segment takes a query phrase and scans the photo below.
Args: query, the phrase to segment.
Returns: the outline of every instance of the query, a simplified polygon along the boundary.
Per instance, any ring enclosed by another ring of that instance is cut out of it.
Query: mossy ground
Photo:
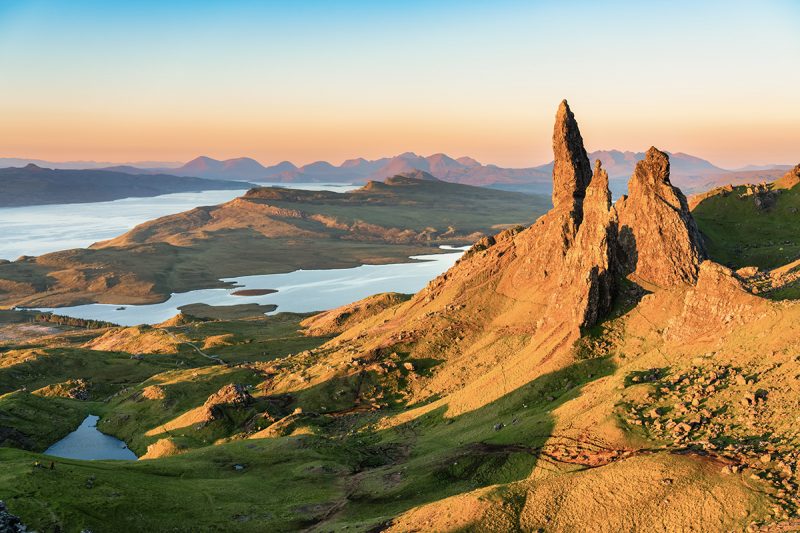
[[[757,266],[762,269],[771,269],[796,260],[800,254],[800,187],[775,191],[776,199],[773,207],[763,208],[757,207],[753,196],[743,196],[747,187],[739,186],[729,193],[710,196],[697,205],[692,213],[704,237],[711,259],[732,268],[739,268],[747,266]]]

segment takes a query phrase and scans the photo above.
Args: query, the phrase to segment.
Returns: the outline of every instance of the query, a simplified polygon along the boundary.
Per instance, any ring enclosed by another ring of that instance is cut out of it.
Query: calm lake
[[[245,193],[247,185],[240,190],[208,191],[192,193],[179,193],[147,198],[129,198],[105,202],[0,208],[0,258],[13,260],[22,255],[34,256],[65,249],[86,247],[96,242],[113,238],[148,220],[192,209],[199,206],[214,205],[228,201]],[[350,185],[303,184],[286,184],[285,187],[309,190],[330,190],[336,192],[345,192],[358,187]]]
[[[47,449],[43,454],[64,458],[88,460],[112,459],[119,460],[138,460],[137,456],[130,450],[124,442],[109,435],[104,434],[97,429],[96,424],[100,417],[90,414],[77,429]]]
[[[107,304],[92,304],[41,310],[78,318],[102,320],[124,325],[153,324],[165,321],[179,313],[178,307],[193,303],[205,303],[211,305],[231,305],[253,303],[278,305],[277,311],[298,312],[322,311],[340,306],[380,292],[414,293],[425,287],[428,282],[451,267],[462,254],[465,248],[443,247],[447,253],[412,256],[414,262],[382,265],[364,265],[346,269],[302,270],[281,274],[257,275],[222,279],[236,284],[236,288],[224,289],[206,289],[173,294],[169,300],[160,304],[123,306]],[[276,293],[257,296],[236,296],[231,293],[243,289],[276,289]]]

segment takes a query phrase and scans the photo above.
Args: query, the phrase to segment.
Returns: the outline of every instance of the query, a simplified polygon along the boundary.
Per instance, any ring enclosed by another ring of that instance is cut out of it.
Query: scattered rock
[[[0,500],[0,532],[5,533],[25,533],[29,530],[22,522],[20,518],[14,515],[9,512],[5,503]]]

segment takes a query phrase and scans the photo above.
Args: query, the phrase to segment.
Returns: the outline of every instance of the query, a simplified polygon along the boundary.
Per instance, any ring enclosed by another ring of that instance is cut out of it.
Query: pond
[[[44,453],[48,455],[65,458],[88,460],[102,460],[106,459],[121,460],[137,460],[138,458],[127,446],[123,441],[99,431],[96,425],[100,417],[93,415],[88,415],[77,429],[48,448]]]

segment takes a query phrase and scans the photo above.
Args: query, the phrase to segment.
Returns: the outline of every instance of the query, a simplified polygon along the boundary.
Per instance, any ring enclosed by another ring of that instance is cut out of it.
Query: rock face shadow
[[[636,237],[631,227],[624,225],[619,227],[618,232],[618,241],[620,246],[617,253],[620,269],[619,274],[624,277],[636,271],[636,267],[638,262],[638,250],[636,244]]]

